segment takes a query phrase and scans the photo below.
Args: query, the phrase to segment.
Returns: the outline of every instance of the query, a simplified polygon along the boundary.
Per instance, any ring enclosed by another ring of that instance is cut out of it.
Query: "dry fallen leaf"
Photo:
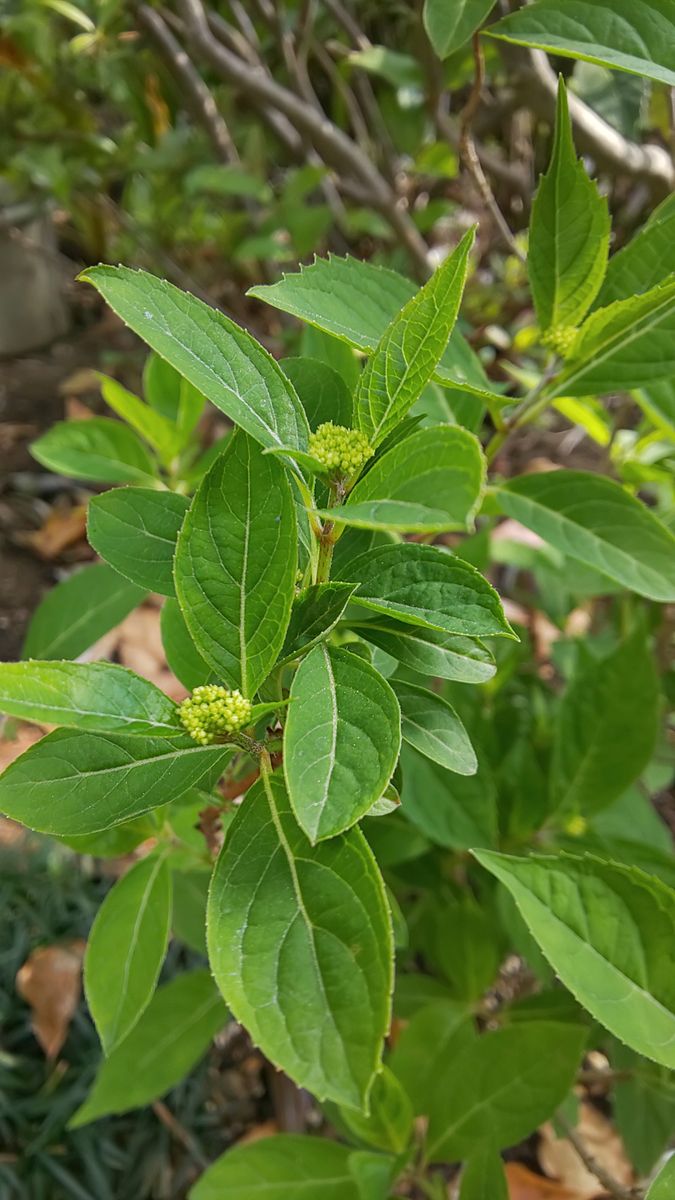
[[[40,529],[33,532],[17,535],[17,541],[33,550],[38,556],[47,561],[55,560],[67,549],[80,542],[84,543],[86,528],[86,505],[78,505],[71,507],[53,507]]]
[[[578,1194],[571,1191],[560,1183],[536,1174],[520,1163],[511,1162],[504,1165],[508,1184],[510,1200],[579,1200]]]
[[[579,1108],[579,1116],[576,1132],[591,1157],[623,1187],[629,1187],[633,1181],[632,1169],[621,1140],[613,1125],[594,1105],[582,1101]],[[587,1170],[573,1146],[567,1138],[558,1138],[552,1126],[548,1123],[540,1131],[539,1161],[546,1174],[559,1180],[567,1186],[578,1200],[591,1200],[604,1193],[596,1177]]]
[[[58,388],[60,395],[69,396],[77,396],[92,392],[98,392],[100,388],[100,379],[97,371],[91,368],[79,368],[63,379]]]
[[[33,1015],[31,1025],[37,1039],[49,1059],[55,1058],[64,1044],[70,1024],[78,1005],[81,992],[81,973],[85,942],[82,938],[67,943],[39,948],[32,953],[17,973],[16,984],[19,993],[31,1007]]]
[[[23,723],[16,725],[12,721],[11,728],[11,733],[9,733],[7,723],[0,739],[0,772],[5,770],[12,762],[28,749],[44,735],[45,730],[39,726],[33,724]],[[9,736],[4,736],[6,731]]]

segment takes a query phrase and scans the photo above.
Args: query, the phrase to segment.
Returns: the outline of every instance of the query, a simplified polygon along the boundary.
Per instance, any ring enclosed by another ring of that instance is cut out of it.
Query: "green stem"
[[[554,391],[548,393],[547,389],[552,377],[551,370],[545,372],[534,387],[523,400],[511,417],[504,422],[503,427],[496,432],[488,443],[485,451],[488,464],[492,463],[497,454],[511,434],[521,427],[534,421],[548,406],[558,393]]]

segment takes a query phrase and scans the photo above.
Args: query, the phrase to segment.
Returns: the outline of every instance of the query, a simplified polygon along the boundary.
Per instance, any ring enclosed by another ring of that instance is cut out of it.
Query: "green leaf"
[[[165,852],[151,855],[134,864],[107,894],[97,914],[88,939],[84,967],[84,983],[87,1002],[105,1053],[109,1055],[134,1027],[153,996],[167,948],[171,914],[171,874]]]
[[[461,1175],[459,1200],[509,1200],[508,1186],[503,1164],[500,1155],[487,1144],[473,1154],[465,1165]]]
[[[330,334],[358,350],[374,352],[387,327],[418,290],[412,282],[394,271],[349,257],[341,258],[332,256],[328,259],[318,259],[295,274],[285,274],[276,284],[255,286],[247,293]],[[484,395],[491,387],[478,358],[455,327],[435,375],[444,385]]]
[[[326,636],[337,624],[354,592],[356,586],[347,583],[332,582],[308,586],[294,599],[284,644],[281,651],[279,663],[289,662],[305,653]]]
[[[283,359],[280,365],[294,387],[305,411],[310,428],[314,430],[322,423],[330,422],[347,427],[352,426],[353,406],[352,395],[342,376],[330,366],[317,359],[304,357]]]
[[[104,265],[87,269],[79,278],[93,284],[121,319],[204,396],[262,445],[268,447],[289,444],[306,448],[308,434],[306,418],[292,386],[276,362],[253,337],[219,311],[168,283],[143,271]]]
[[[101,662],[83,664],[48,660],[0,664],[0,711],[26,720],[87,730],[175,736],[180,730],[176,715],[176,705],[153,684],[120,665]]]
[[[162,606],[160,617],[160,624],[162,643],[169,667],[183,685],[190,691],[206,683],[215,681],[215,676],[209,665],[200,655],[194,644],[177,601],[173,599],[167,599]]]
[[[432,376],[442,355],[458,314],[468,267],[468,257],[476,233],[473,229],[466,233],[457,248],[450,254],[420,291],[412,297],[386,328],[371,357],[367,361],[359,381],[354,403],[356,424],[374,445],[379,445],[406,415]]]
[[[177,422],[180,406],[181,386],[183,382],[182,376],[166,361],[157,354],[151,352],[146,358],[143,371],[143,394],[148,404],[157,412],[174,424]]]
[[[404,776],[402,792],[402,811],[410,822],[437,844],[455,850],[465,850],[477,845],[491,846],[495,844],[497,831],[496,800],[493,779],[483,763],[475,776],[461,776],[444,770],[414,750],[405,748],[402,754],[402,761]]]
[[[100,1067],[91,1092],[68,1124],[70,1128],[78,1128],[111,1113],[121,1113],[149,1104],[179,1083],[205,1053],[213,1038],[227,1021],[227,1011],[207,970],[184,973],[158,989],[142,1015],[124,1041],[117,1045]]]
[[[0,812],[38,831],[62,835],[89,834],[114,826],[175,799],[207,776],[211,777],[223,767],[232,750],[221,745],[200,747],[187,736],[153,737],[87,733],[71,730],[57,730],[39,741],[11,764],[0,777]]]
[[[191,870],[178,870],[173,873],[173,898],[172,929],[174,935],[192,949],[206,957],[207,953],[206,940],[206,907],[211,873],[208,868],[196,868]]]
[[[532,934],[563,983],[589,1012],[618,1038],[642,1055],[673,1069],[675,1065],[675,980],[671,961],[675,922],[675,891],[633,867],[562,854],[556,858],[537,856],[523,859],[477,850],[474,857],[507,886]]]
[[[647,1176],[670,1143],[675,1122],[675,1080],[665,1068],[641,1058],[618,1042],[611,1056],[612,1068],[619,1073],[613,1088],[613,1118],[630,1160],[640,1176]]]
[[[452,4],[446,0],[425,0],[423,15],[424,25],[432,45],[439,58],[444,59],[462,47],[482,24],[494,6],[494,0],[453,0]]]
[[[423,532],[471,528],[482,497],[484,482],[484,460],[477,438],[459,426],[441,426],[417,431],[377,459],[351,492],[347,504],[331,509],[331,517],[345,524],[375,529],[384,528]]]
[[[494,913],[476,902],[470,893],[465,890],[459,896],[439,896],[429,902],[418,929],[425,958],[447,982],[452,996],[467,1006],[475,1006],[495,981],[503,955],[503,943],[501,930],[495,926]]]
[[[478,571],[465,561],[436,547],[410,543],[378,546],[348,563],[345,569],[346,578],[360,586],[352,599],[355,604],[407,623],[448,633],[472,636],[515,636],[505,616],[497,593]]]
[[[178,534],[189,506],[187,498],[172,492],[128,487],[108,491],[90,501],[88,511],[87,534],[90,544],[113,568],[130,580],[151,591],[170,596],[174,595],[173,560]]]
[[[290,801],[297,820],[312,842],[344,832],[367,812],[383,793],[396,765],[400,748],[400,715],[397,699],[389,684],[366,662],[352,653],[323,645],[314,648],[300,664],[293,681],[284,739],[284,768]]]
[[[596,307],[606,306],[617,300],[624,300],[653,288],[675,270],[675,204],[671,195],[652,213],[649,219],[627,244],[610,258],[605,279],[596,300]]]
[[[600,810],[619,797],[639,776],[650,761],[660,729],[660,699],[658,674],[643,631],[639,629],[600,662],[588,655],[565,692],[557,718],[551,773],[553,801],[560,811],[587,814]]]
[[[400,1169],[398,1160],[374,1151],[356,1150],[349,1155],[349,1169],[357,1185],[359,1200],[388,1200],[391,1194],[390,1190],[394,1183]]]
[[[482,1035],[459,1053],[445,1054],[437,1065],[437,1084],[432,1095],[428,1139],[428,1157],[434,1163],[470,1157],[486,1145],[497,1149],[513,1145],[533,1132],[554,1113],[572,1086],[587,1035],[586,1029],[570,1024],[533,1021]]]
[[[413,1123],[413,1112],[410,1100],[398,1079],[387,1067],[383,1067],[373,1082],[369,1098],[370,1110],[368,1115],[349,1109],[341,1109],[341,1116],[350,1131],[360,1140],[379,1149],[396,1154],[402,1154],[409,1144]]]
[[[215,870],[208,906],[208,953],[213,973],[235,1015],[270,1060],[318,1097],[362,1109],[380,1061],[383,1039],[389,1025],[393,949],[390,921],[382,880],[364,837],[355,829],[312,848],[292,816],[282,779],[276,775],[255,785],[237,811]]]
[[[288,1200],[293,1194],[306,1200],[359,1200],[359,1192],[349,1170],[350,1148],[329,1139],[287,1134],[235,1147],[215,1161],[204,1173],[190,1192],[190,1200],[241,1200],[251,1200],[252,1194],[261,1200]]]
[[[675,599],[675,536],[642,504],[611,479],[587,472],[563,470],[530,474],[513,479],[498,490],[499,505],[507,515],[519,521],[565,554],[599,571],[610,579],[648,598],[667,602]]]
[[[672,1200],[675,1188],[675,1156],[671,1156],[661,1169],[649,1188],[644,1200]]]
[[[76,658],[87,650],[105,634],[119,624],[146,596],[146,590],[128,581],[107,565],[95,564],[84,568],[50,590],[41,602],[32,617],[23,648],[23,657],[41,659]]]
[[[558,55],[592,62],[643,76],[675,86],[675,72],[672,65],[672,31],[675,24],[675,0],[563,0],[535,0],[535,2],[507,16],[489,29],[490,35],[515,43],[539,48]]]
[[[426,677],[431,676],[471,683],[482,683],[493,677],[496,671],[496,665],[491,654],[481,643],[435,630],[417,627],[394,621],[372,621],[357,623],[350,621],[351,625],[364,639],[399,661],[404,666]]]
[[[583,396],[595,393],[602,394],[644,385],[675,374],[675,280],[670,276],[667,281],[637,296],[615,302],[591,314],[578,334],[564,368],[553,382],[551,396]]]
[[[448,770],[466,776],[474,775],[478,768],[477,759],[464,725],[450,704],[436,693],[405,681],[394,679],[393,686],[401,707],[401,731],[403,738],[419,752]]]
[[[57,422],[41,437],[30,445],[31,454],[44,466],[55,473],[82,480],[113,483],[152,483],[156,475],[156,467],[149,454],[133,432],[120,422],[109,418],[96,417],[84,420]]]
[[[429,1104],[437,1078],[437,1062],[448,1058],[450,1053],[455,1056],[467,1045],[474,1040],[475,1035],[472,1022],[466,1006],[443,999],[425,1004],[412,1016],[400,1033],[389,1061],[390,1068],[406,1090],[412,1101],[415,1115],[423,1115],[428,1112]]]
[[[664,432],[669,439],[675,441],[675,378],[654,382],[634,393],[636,399],[647,416],[660,431]]]
[[[601,285],[605,271],[609,244],[610,220],[607,202],[587,175],[583,163],[577,159],[573,141],[565,85],[559,81],[554,144],[548,171],[541,179],[532,208],[528,255],[528,271],[538,320],[542,330],[579,325],[589,309]]]
[[[422,72],[418,61],[411,55],[391,50],[383,46],[371,45],[364,49],[352,52],[347,59],[350,63],[384,80],[396,88],[419,87],[423,84]]]
[[[168,465],[179,451],[182,439],[176,425],[121,385],[118,381],[103,375],[99,375],[102,396],[111,409],[152,446],[164,464]]]
[[[296,574],[296,521],[293,497],[283,467],[271,456],[265,455],[251,438],[238,432],[202,481],[182,526],[175,558],[176,591],[183,615],[198,651],[228,685],[240,688],[251,699],[276,662],[288,625]]]

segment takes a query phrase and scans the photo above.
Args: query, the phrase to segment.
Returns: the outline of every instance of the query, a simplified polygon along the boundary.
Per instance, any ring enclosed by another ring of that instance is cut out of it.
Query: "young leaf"
[[[329,1139],[287,1134],[236,1147],[216,1160],[202,1175],[190,1192],[190,1200],[241,1200],[250,1200],[255,1193],[256,1200],[288,1200],[293,1194],[324,1200],[359,1200],[359,1192],[349,1170],[350,1148]]]
[[[131,583],[107,565],[95,564],[86,567],[51,589],[38,606],[31,620],[23,648],[23,657],[41,659],[76,658],[87,650],[106,633],[118,625],[146,596],[146,590]]]
[[[170,596],[174,595],[173,560],[178,534],[189,505],[187,498],[172,492],[128,487],[110,490],[91,499],[88,510],[87,535],[91,546],[117,571],[133,582],[151,591]]]
[[[445,0],[425,0],[423,15],[424,24],[431,43],[437,55],[442,59],[446,58],[464,45],[483,22],[494,6],[494,0],[455,0],[451,5]]]
[[[181,730],[177,720],[175,704],[153,684],[119,665],[101,662],[83,664],[48,660],[0,664],[0,711],[26,720],[86,730],[176,736]]]
[[[332,256],[328,259],[318,259],[295,274],[286,274],[276,284],[255,286],[248,293],[329,333],[356,349],[367,352],[374,351],[388,326],[402,309],[417,293],[416,285],[396,272],[362,260]],[[489,392],[490,385],[480,361],[455,327],[434,376],[447,386],[466,390],[479,396]]]
[[[471,229],[421,290],[409,301],[387,327],[362,373],[355,398],[355,418],[358,426],[373,445],[378,446],[405,416],[433,374],[445,348],[459,309],[468,267],[468,257],[476,232]]]
[[[588,656],[563,697],[556,725],[551,778],[553,799],[559,811],[586,814],[592,813],[610,804],[630,787],[650,761],[659,732],[660,698],[657,671],[643,631],[639,629],[600,662]]]
[[[354,592],[355,585],[336,582],[312,585],[305,589],[294,599],[285,640],[280,654],[279,663],[289,662],[310,650],[318,641],[323,639],[337,624]]]
[[[487,581],[467,562],[435,547],[411,543],[379,546],[351,561],[344,570],[345,577],[360,586],[352,599],[355,604],[407,623],[448,633],[472,636],[515,636],[504,615],[498,595]]]
[[[563,370],[555,379],[551,396],[583,396],[595,393],[601,394],[646,385],[655,380],[675,375],[675,279],[670,278],[666,281],[640,295],[616,302],[591,314],[576,339]]]
[[[577,326],[582,321],[600,288],[605,271],[609,244],[610,220],[607,203],[588,176],[582,162],[576,158],[568,109],[566,88],[561,78],[559,82],[554,144],[548,171],[541,179],[532,208],[528,256],[528,270],[538,320],[542,330]]]
[[[563,470],[530,474],[513,479],[498,490],[499,505],[505,513],[519,521],[562,552],[599,571],[610,579],[648,598],[668,602],[675,599],[675,537],[645,506],[612,480],[589,472]]]
[[[115,379],[100,375],[101,393],[109,407],[151,445],[165,465],[169,464],[179,450],[182,440],[175,424],[126,389]]]
[[[606,275],[595,303],[596,308],[608,306],[615,301],[628,299],[633,295],[642,293],[656,286],[675,270],[675,204],[671,195],[652,213],[649,219],[627,244],[610,258]]]
[[[535,47],[558,55],[592,62],[643,76],[675,86],[671,52],[673,25],[675,21],[675,0],[651,0],[647,3],[636,3],[632,0],[558,0],[535,0],[535,2],[507,16],[488,29],[489,34],[509,42]]]
[[[207,776],[217,778],[231,752],[230,748],[220,745],[200,747],[187,736],[155,737],[84,733],[72,730],[57,730],[38,742],[12,763],[0,777],[0,811],[35,830],[64,836],[93,833],[121,823],[175,799]]]
[[[471,526],[480,503],[484,484],[484,461],[479,444],[472,434],[458,426],[441,426],[417,431],[377,459],[351,492],[346,505],[331,509],[331,518],[356,527],[399,529],[405,531],[429,532],[467,528]]]
[[[330,422],[347,427],[352,426],[353,408],[352,395],[343,378],[333,368],[317,359],[304,357],[283,359],[280,365],[294,387],[305,411],[310,428],[314,430],[323,423]]]
[[[428,690],[401,680],[393,680],[393,686],[401,707],[401,730],[403,738],[419,752],[448,770],[466,776],[474,775],[478,768],[476,756],[463,723],[449,703],[440,696]]]
[[[292,816],[282,779],[276,775],[255,785],[236,814],[214,872],[208,907],[208,942],[211,967],[229,1005],[268,1058],[316,1096],[358,1108],[365,1105],[371,1082],[379,1067],[383,1039],[389,1023],[393,947],[389,915],[382,881],[364,837],[355,829],[312,848]]]
[[[400,748],[400,715],[397,699],[389,684],[367,663],[352,653],[323,645],[314,648],[300,664],[293,681],[284,739],[284,768],[290,801],[297,820],[312,842],[341,833],[367,812],[383,793],[396,765]]]
[[[470,1157],[487,1144],[497,1149],[512,1145],[531,1133],[554,1113],[572,1086],[587,1035],[586,1029],[575,1025],[540,1021],[533,1021],[485,1034],[478,1038],[458,1054],[444,1055],[437,1065],[437,1083],[431,1097],[427,1155],[432,1163]]]
[[[251,438],[237,432],[200,485],[182,527],[175,557],[176,591],[185,621],[200,654],[229,686],[240,688],[245,696],[251,699],[276,662],[288,625],[296,575],[296,522],[294,502],[284,468],[271,456],[265,455]]]
[[[199,686],[215,681],[215,676],[210,666],[200,655],[194,644],[177,601],[169,597],[163,604],[160,616],[160,625],[162,644],[169,667],[183,685],[190,691]]]
[[[405,747],[402,756],[403,773],[402,810],[407,819],[435,843],[453,850],[465,850],[477,845],[492,846],[496,843],[497,825],[496,800],[493,779],[483,763],[475,776],[461,776],[444,770],[416,751]]]
[[[496,665],[490,652],[479,642],[430,629],[417,627],[394,621],[370,621],[359,623],[351,621],[350,624],[362,638],[381,649],[406,667],[420,674],[471,683],[482,683],[493,677],[496,671]]]
[[[645,1200],[671,1200],[675,1191],[675,1156],[671,1156],[663,1166],[649,1188],[646,1195]]]
[[[111,1113],[121,1113],[149,1104],[179,1083],[206,1051],[213,1038],[227,1021],[227,1011],[207,970],[184,973],[159,988],[138,1021],[123,1042],[119,1043],[100,1067],[91,1092],[68,1124],[70,1128],[78,1128]]]
[[[305,448],[308,436],[307,421],[294,389],[276,362],[253,337],[219,311],[169,283],[145,272],[124,267],[100,266],[87,269],[79,278],[93,284],[121,319],[205,397],[263,446],[270,447],[288,444]]]
[[[84,985],[88,1005],[106,1056],[127,1036],[151,1001],[166,952],[171,918],[171,874],[165,852],[140,859],[110,890],[98,911],[88,939],[84,965]]]
[[[509,1191],[503,1164],[500,1155],[487,1144],[481,1147],[469,1158],[462,1171],[460,1185],[459,1200],[509,1200]]]
[[[403,1153],[407,1147],[412,1133],[413,1113],[410,1099],[396,1076],[385,1065],[374,1080],[369,1097],[370,1110],[368,1115],[349,1109],[341,1109],[341,1116],[348,1128],[359,1140],[382,1150],[397,1154]]]
[[[531,933],[563,983],[601,1024],[639,1053],[672,1069],[675,1065],[675,980],[671,961],[675,922],[675,892],[636,868],[602,861],[590,856],[583,859],[572,856],[516,858],[478,850],[474,856],[509,889]]]
[[[30,445],[31,453],[43,466],[54,472],[71,478],[99,482],[152,484],[156,475],[156,467],[148,452],[133,432],[120,422],[112,419],[95,417],[87,420],[57,422],[41,437]]]

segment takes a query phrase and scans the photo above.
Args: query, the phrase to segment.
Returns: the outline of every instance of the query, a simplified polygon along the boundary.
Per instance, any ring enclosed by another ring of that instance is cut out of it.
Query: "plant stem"
[[[586,1168],[598,1181],[604,1190],[615,1200],[632,1200],[641,1195],[640,1190],[625,1187],[610,1174],[591,1154],[577,1132],[559,1110],[556,1114],[557,1122],[563,1131],[564,1135],[573,1147]]]
[[[551,372],[545,372],[534,387],[523,400],[511,417],[505,421],[503,427],[495,433],[487,445],[485,453],[488,463],[492,463],[497,454],[511,434],[524,425],[532,422],[548,405],[555,396],[546,391],[552,377]]]

